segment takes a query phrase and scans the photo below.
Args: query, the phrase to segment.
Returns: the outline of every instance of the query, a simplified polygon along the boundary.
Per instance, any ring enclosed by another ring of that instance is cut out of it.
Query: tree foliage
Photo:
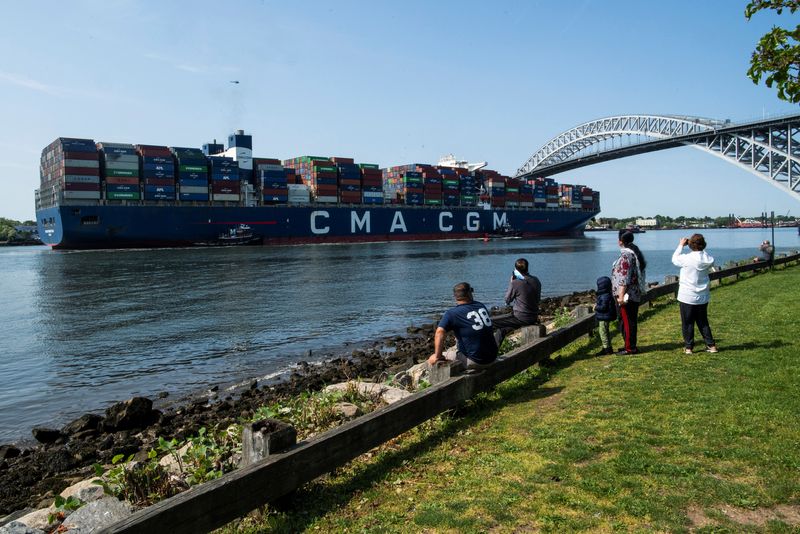
[[[747,74],[756,85],[765,77],[765,84],[771,88],[775,85],[780,99],[794,103],[800,103],[800,23],[793,29],[786,29],[775,26],[761,38],[751,57],[751,64]],[[769,9],[775,10],[780,16],[784,9],[793,14],[800,8],[800,0],[752,0],[745,9],[745,17],[749,20],[756,13],[762,10]]]

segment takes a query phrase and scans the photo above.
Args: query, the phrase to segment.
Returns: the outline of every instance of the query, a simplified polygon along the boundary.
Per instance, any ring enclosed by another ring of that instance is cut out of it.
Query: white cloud
[[[4,81],[11,84],[36,91],[58,96],[61,92],[56,88],[23,75],[22,75],[0,71],[0,80]]]

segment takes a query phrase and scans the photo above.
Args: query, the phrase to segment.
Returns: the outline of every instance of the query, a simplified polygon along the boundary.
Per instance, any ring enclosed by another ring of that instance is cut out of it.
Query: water
[[[312,349],[315,357],[340,351],[359,343],[404,333],[408,326],[429,321],[452,304],[451,287],[462,280],[476,287],[476,298],[489,306],[500,305],[515,258],[528,257],[531,271],[541,279],[545,297],[593,288],[597,277],[608,274],[618,251],[616,232],[595,232],[582,239],[435,242],[219,249],[176,249],[55,252],[43,247],[0,247],[0,443],[30,437],[31,426],[59,426],[88,411],[100,411],[114,401],[166,391],[175,397],[209,387],[282,372]],[[768,230],[708,230],[704,232],[717,264],[753,256],[761,240],[772,238]],[[648,279],[653,281],[678,272],[670,263],[671,251],[686,231],[660,231],[635,236],[648,261]],[[776,229],[777,252],[800,248],[797,229]]]

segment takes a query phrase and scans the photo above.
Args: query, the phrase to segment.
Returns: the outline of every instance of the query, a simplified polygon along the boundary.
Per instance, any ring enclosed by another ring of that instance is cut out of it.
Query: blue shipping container
[[[187,201],[206,201],[209,199],[208,194],[194,193],[180,193],[180,200]]]
[[[178,183],[182,186],[193,187],[204,187],[208,186],[208,179],[180,179]]]
[[[175,190],[175,186],[165,186],[145,185],[145,193],[160,193],[173,194],[174,197]]]
[[[142,167],[144,171],[167,171],[174,174],[174,164],[170,162],[171,163],[149,163],[145,162]]]

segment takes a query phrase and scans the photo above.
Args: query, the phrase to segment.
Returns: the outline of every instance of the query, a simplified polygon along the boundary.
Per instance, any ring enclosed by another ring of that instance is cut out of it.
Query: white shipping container
[[[338,202],[338,197],[336,196],[318,196],[317,198],[316,196],[316,201],[322,203],[334,203]]]
[[[257,165],[257,170],[262,171],[283,171],[284,169],[285,168],[281,165],[273,164],[263,164],[263,163]]]
[[[100,191],[63,191],[63,198],[68,199],[100,199]]]
[[[63,161],[65,167],[91,168],[99,168],[99,161],[93,160],[85,160],[67,159]]]
[[[306,194],[305,195],[295,194],[289,194],[287,200],[290,203],[304,204],[310,202],[310,195]]]
[[[217,201],[239,201],[241,197],[237,194],[212,194],[212,200]]]
[[[75,175],[65,175],[64,178],[64,182],[77,183],[92,183],[99,184],[100,180],[99,176]]]
[[[208,188],[201,186],[180,186],[180,192],[190,194],[188,193],[195,194],[208,194]]]
[[[363,192],[363,197],[366,198],[384,198],[384,193],[382,192],[373,192],[365,191],[367,192]]]
[[[106,161],[105,166],[106,169],[117,170],[137,170],[138,172],[139,167],[138,162],[118,162]]]
[[[290,192],[293,191],[305,191],[305,192],[309,191],[309,189],[308,185],[304,184],[287,184],[287,188]]]
[[[533,202],[520,202],[520,207],[533,207]]]

